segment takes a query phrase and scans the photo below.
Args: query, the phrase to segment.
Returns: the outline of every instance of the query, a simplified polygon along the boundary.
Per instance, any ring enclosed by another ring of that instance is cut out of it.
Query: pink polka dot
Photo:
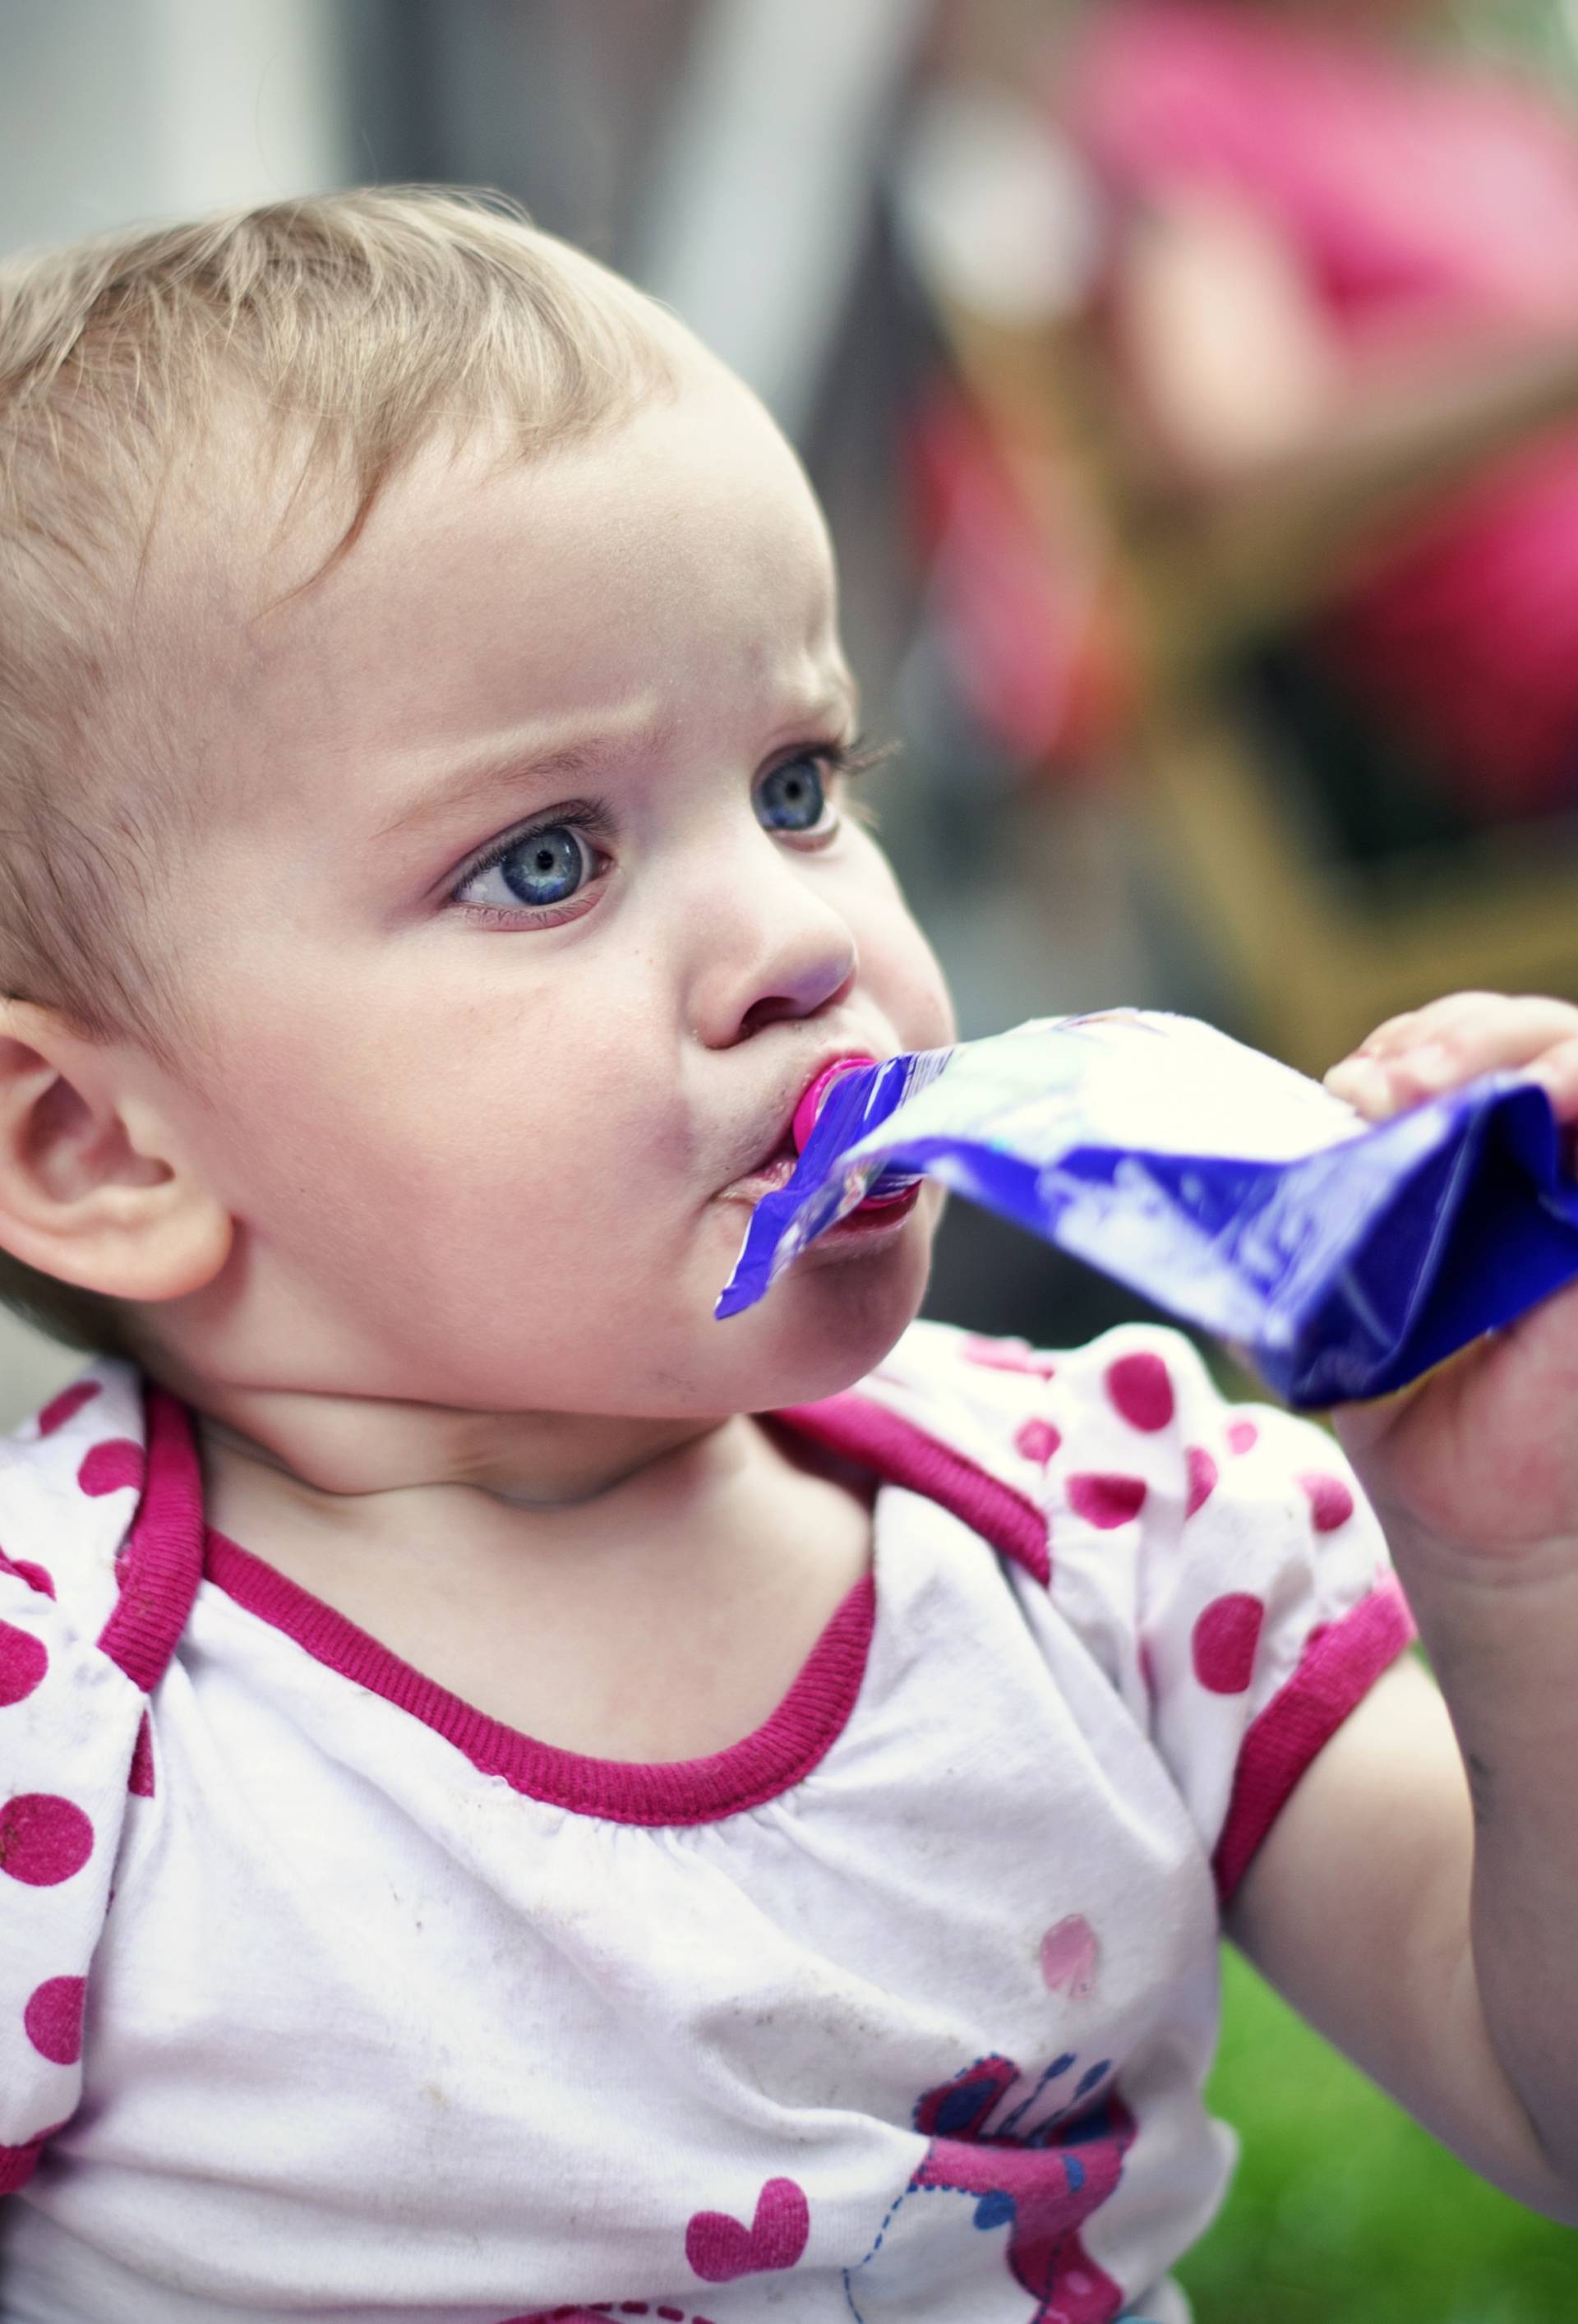
[[[1257,1424],[1248,1419],[1240,1419],[1230,1423],[1225,1433],[1229,1451],[1237,1455],[1242,1455],[1251,1450],[1258,1442],[1259,1431]]]
[[[1014,1441],[1016,1450],[1029,1461],[1045,1466],[1058,1449],[1061,1442],[1059,1432],[1049,1423],[1040,1419],[1033,1419],[1025,1423],[1017,1432]]]
[[[57,1795],[31,1794],[15,1795],[0,1811],[0,1870],[29,1886],[51,1886],[70,1878],[88,1860],[93,1847],[93,1830],[88,1817],[69,1801]]]
[[[34,1691],[48,1672],[49,1655],[43,1642],[32,1633],[0,1621],[0,1708],[22,1701]]]
[[[129,1439],[111,1439],[91,1446],[79,1466],[77,1480],[82,1491],[91,1497],[99,1497],[129,1486],[141,1490],[143,1475],[143,1449]]]
[[[1171,1381],[1165,1363],[1155,1353],[1141,1351],[1121,1358],[1107,1369],[1105,1384],[1109,1398],[1121,1417],[1140,1431],[1156,1432],[1167,1426],[1174,1417],[1175,1401]]]
[[[82,1977],[63,1976],[49,1979],[36,1987],[26,2004],[23,2020],[25,2033],[35,2050],[51,2062],[63,2066],[74,2064],[81,2056],[83,2015],[86,1985]]]
[[[64,1389],[42,1410],[38,1416],[38,1431],[41,1437],[49,1435],[66,1425],[82,1407],[100,1393],[100,1383],[88,1380],[75,1383]]]
[[[1132,1519],[1143,1506],[1148,1494],[1145,1481],[1132,1476],[1084,1472],[1069,1476],[1066,1484],[1070,1508],[1098,1529],[1112,1529]]]
[[[1038,1354],[1023,1340],[979,1337],[966,1340],[962,1351],[967,1360],[985,1368],[1014,1372],[1047,1379],[1055,1376],[1057,1365],[1049,1360]]]
[[[1233,1592],[1218,1598],[1206,1607],[1195,1621],[1192,1635],[1192,1657],[1195,1673],[1201,1684],[1213,1692],[1231,1694],[1243,1692],[1250,1684],[1257,1643],[1266,1610],[1260,1600],[1248,1593]]]
[[[1329,1473],[1313,1472],[1301,1475],[1297,1480],[1309,1499],[1315,1530],[1321,1534],[1335,1531],[1353,1515],[1354,1504],[1352,1491],[1343,1480]]]
[[[1186,1453],[1188,1480],[1188,1488],[1186,1509],[1186,1519],[1193,1516],[1211,1496],[1218,1480],[1218,1467],[1211,1453],[1201,1447],[1188,1447]]]
[[[11,1558],[0,1551],[0,1572],[10,1572],[26,1582],[30,1588],[52,1599],[57,1595],[52,1577],[42,1566],[30,1561]]]
[[[154,1768],[149,1716],[144,1711],[140,1723],[128,1776],[128,1791],[134,1794],[148,1797],[153,1796],[155,1790]]]

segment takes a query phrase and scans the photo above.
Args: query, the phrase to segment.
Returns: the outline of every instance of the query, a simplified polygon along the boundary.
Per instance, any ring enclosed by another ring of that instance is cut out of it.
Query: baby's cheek
[[[943,970],[916,923],[905,915],[909,938],[900,973],[901,991],[891,1009],[896,1027],[908,1048],[923,1049],[951,1045],[957,1038],[956,1019]]]
[[[955,1015],[944,973],[921,927],[909,910],[884,857],[875,848],[874,892],[860,945],[863,980],[885,1010],[905,1047],[917,1049],[947,1045],[956,1038]]]
[[[837,899],[855,936],[860,963],[859,988],[883,1012],[901,1048],[917,1050],[946,1046],[957,1038],[953,1007],[944,973],[920,926],[910,912],[884,851],[870,831],[857,826],[849,833],[849,848],[838,872]]]

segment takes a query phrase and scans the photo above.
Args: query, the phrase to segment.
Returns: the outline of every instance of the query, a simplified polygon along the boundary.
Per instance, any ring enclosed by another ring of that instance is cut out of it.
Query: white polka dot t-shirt
[[[189,1416],[126,1366],[101,1361],[0,1448],[0,2310],[5,2324],[541,2323],[630,2316],[690,2324],[1182,2324],[1169,2268],[1218,2206],[1232,2150],[1200,2098],[1215,2034],[1218,1912],[1304,1767],[1410,1636],[1376,1524],[1326,1435],[1275,1410],[1223,1406],[1186,1341],[1137,1327],[1056,1357],[919,1324],[859,1390],[780,1419],[875,1472],[874,1555],[767,1724],[714,1757],[642,1767],[553,1749],[471,1709],[269,1565],[266,1541],[238,1545],[206,1529]]]

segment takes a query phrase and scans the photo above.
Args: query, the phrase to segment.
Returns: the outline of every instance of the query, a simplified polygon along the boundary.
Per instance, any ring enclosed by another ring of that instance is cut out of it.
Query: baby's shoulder
[[[1065,1444],[1072,1432],[1105,1436],[1117,1428],[1156,1440],[1214,1434],[1231,1425],[1235,1410],[1219,1392],[1197,1351],[1183,1334],[1165,1327],[1127,1323],[1075,1348],[1037,1348],[1022,1338],[990,1336],[925,1319],[912,1325],[882,1364],[861,1383],[861,1392],[883,1402],[944,1441],[969,1441],[1044,1468],[1052,1449],[1048,1431]]]
[[[53,1600],[60,1619],[83,1637],[97,1637],[117,1606],[127,1536],[142,1502],[146,1469],[147,1432],[143,1375],[130,1362],[99,1357],[0,1442],[0,1576]]]
[[[154,1809],[156,1748],[148,1703],[150,1609],[159,1606],[155,1569],[166,1552],[158,1496],[146,1489],[148,1441],[142,1377],[130,1364],[97,1360],[0,1443],[0,1757],[10,1802],[0,1818],[0,1850],[12,1878],[0,1886],[0,2196],[25,2182],[49,2135],[72,2115],[82,2093],[81,2018],[88,1978],[118,1884],[124,1896],[133,1818],[145,1840]]]
[[[1297,1455],[1325,1436],[1316,1424],[1276,1406],[1238,1400],[1223,1392],[1199,1349],[1181,1332],[1160,1324],[1122,1323],[1074,1348],[1041,1348],[1021,1338],[985,1335],[952,1324],[923,1319],[911,1325],[881,1364],[860,1383],[860,1392],[899,1408],[946,1438],[952,1431],[1011,1439],[1028,1420],[1056,1418],[1065,1429],[1178,1442],[1221,1439],[1241,1448],[1264,1440],[1269,1450]]]
[[[927,1438],[1036,1503],[1066,1550],[1093,1536],[1105,1559],[1134,1519],[1138,1536],[1177,1545],[1183,1523],[1211,1505],[1208,1522],[1188,1529],[1191,1543],[1244,1525],[1287,1526],[1301,1534],[1311,1514],[1323,1533],[1356,1505],[1357,1488],[1335,1443],[1317,1424],[1271,1404],[1234,1401],[1222,1391],[1199,1350],[1179,1331],[1145,1323],[1121,1324],[1079,1346],[1051,1350],[926,1320],[914,1325],[859,1389]]]
[[[1104,1732],[1132,1777],[1125,1738],[1138,1731],[1186,1804],[1228,1894],[1303,1767],[1412,1635],[1407,1611],[1389,1576],[1384,1536],[1337,1444],[1319,1425],[1269,1405],[1231,1401],[1190,1340],[1167,1328],[1124,1324],[1076,1349],[1044,1350],[926,1323],[912,1329],[858,1392],[929,1440],[928,1458],[910,1457],[905,1480],[946,1503],[1011,1561],[1003,1570],[1028,1632],[1090,1735]],[[1123,1715],[1116,1729],[1102,1723],[1112,1698]]]

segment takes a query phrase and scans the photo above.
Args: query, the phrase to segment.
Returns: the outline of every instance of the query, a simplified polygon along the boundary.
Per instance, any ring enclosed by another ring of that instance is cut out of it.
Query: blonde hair
[[[174,1069],[180,998],[157,951],[153,906],[205,803],[192,769],[171,761],[156,706],[138,686],[134,622],[161,492],[177,460],[201,446],[237,392],[259,415],[261,449],[302,452],[297,485],[324,477],[345,492],[346,518],[330,562],[351,549],[383,485],[435,436],[501,426],[511,453],[524,459],[614,423],[676,382],[678,327],[643,294],[495,198],[419,188],[379,188],[293,200],[177,226],[99,236],[0,269],[0,993],[56,1010],[89,1038],[133,1038]],[[0,1251],[0,1300],[70,1345],[123,1347],[115,1303],[60,1283]]]

